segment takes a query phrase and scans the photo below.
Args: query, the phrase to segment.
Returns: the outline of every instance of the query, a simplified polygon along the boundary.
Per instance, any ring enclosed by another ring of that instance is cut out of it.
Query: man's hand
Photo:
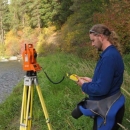
[[[77,83],[80,87],[81,85],[82,87],[83,83],[87,82],[91,82],[93,80],[91,78],[87,77],[77,77],[78,79]]]

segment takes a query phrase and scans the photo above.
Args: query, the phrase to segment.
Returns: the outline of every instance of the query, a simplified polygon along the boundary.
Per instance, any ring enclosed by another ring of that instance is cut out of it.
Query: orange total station
[[[35,71],[40,71],[41,69],[40,65],[38,64],[36,60],[37,56],[36,50],[33,48],[33,44],[25,44],[25,49],[22,55],[23,57],[23,70],[28,71],[32,71],[37,72]]]

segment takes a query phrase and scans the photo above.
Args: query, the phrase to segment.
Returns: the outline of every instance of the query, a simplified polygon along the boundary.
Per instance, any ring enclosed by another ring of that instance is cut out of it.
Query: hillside
[[[0,55],[20,55],[24,48],[24,43],[33,43],[36,48],[39,55],[46,55],[53,52],[63,52],[72,53],[84,58],[96,59],[98,55],[95,55],[96,50],[91,48],[90,41],[88,35],[89,30],[94,24],[101,23],[107,25],[110,29],[116,31],[119,36],[121,45],[121,49],[123,54],[128,54],[130,51],[130,43],[129,39],[130,35],[130,28],[129,24],[130,14],[129,16],[130,8],[130,2],[127,0],[100,0],[96,1],[84,0],[80,1],[76,0],[60,1],[62,2],[56,3],[59,1],[52,1],[52,0],[48,3],[44,0],[38,3],[33,1],[31,4],[29,0],[27,0],[25,3],[21,1],[16,1],[16,5],[14,0],[12,2],[9,6],[9,10],[5,13],[9,15],[8,16],[12,15],[14,6],[16,13],[19,20],[12,23],[5,24],[6,27],[10,28],[5,34],[5,38],[4,43],[0,43]],[[34,14],[39,11],[42,11],[39,13],[41,16],[41,26],[39,27],[36,23],[38,22]],[[39,10],[34,9],[30,15],[31,8],[35,7],[36,4],[39,8]],[[22,4],[21,11],[17,6]],[[21,15],[20,11],[24,13],[26,13],[25,16]],[[24,16],[24,26],[21,20]],[[29,12],[24,12],[25,8]],[[10,17],[5,17],[10,21]],[[7,15],[3,15],[3,17]]]

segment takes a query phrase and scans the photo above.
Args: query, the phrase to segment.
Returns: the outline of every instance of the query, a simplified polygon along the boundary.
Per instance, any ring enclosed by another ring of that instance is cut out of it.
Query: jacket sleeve
[[[101,96],[105,95],[110,91],[112,83],[114,76],[115,70],[116,68],[114,59],[111,57],[106,57],[102,59],[102,61],[101,65],[97,67],[97,69],[94,74],[96,77],[96,79],[92,80],[92,82],[86,83],[85,82],[82,86],[82,91],[91,96]]]

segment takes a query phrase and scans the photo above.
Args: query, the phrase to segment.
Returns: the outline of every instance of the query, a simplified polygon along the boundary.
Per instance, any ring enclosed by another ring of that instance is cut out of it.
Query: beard
[[[99,52],[103,50],[100,48],[97,49]]]
[[[99,40],[97,43],[96,49],[97,48],[98,51],[102,51],[102,44]]]

